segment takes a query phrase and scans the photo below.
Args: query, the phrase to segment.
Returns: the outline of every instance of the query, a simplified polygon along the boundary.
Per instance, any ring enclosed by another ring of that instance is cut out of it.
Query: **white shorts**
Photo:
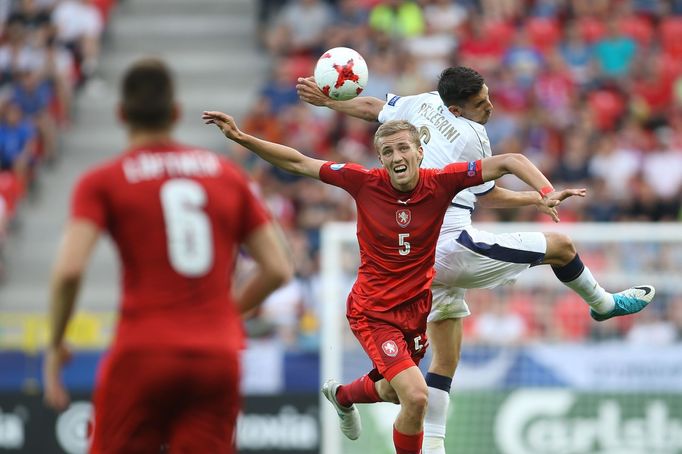
[[[492,288],[514,282],[520,273],[532,266],[540,264],[544,259],[547,245],[545,235],[540,232],[523,232],[496,234],[478,230],[470,226],[462,230],[441,236],[437,244],[435,267],[436,275],[432,284],[433,302],[431,311],[428,318],[428,322],[452,318],[461,318],[471,314],[464,299],[465,289],[474,288]]]

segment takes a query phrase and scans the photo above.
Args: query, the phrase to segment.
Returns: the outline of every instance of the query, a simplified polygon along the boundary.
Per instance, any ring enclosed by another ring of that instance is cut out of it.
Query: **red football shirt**
[[[388,310],[416,296],[429,288],[434,275],[435,250],[440,229],[447,208],[455,194],[461,190],[482,183],[481,165],[480,161],[451,164],[442,169],[420,169],[419,183],[412,192],[400,192],[393,188],[386,169],[366,169],[359,165],[326,163],[320,168],[320,179],[325,182],[343,188],[355,199],[357,207],[357,235],[360,251],[360,265],[357,279],[352,290],[354,300],[367,309],[383,311]]]
[[[270,219],[263,206],[253,194],[247,178],[232,164],[212,152],[176,144],[166,144],[129,150],[120,156],[89,171],[80,178],[73,193],[71,218],[91,221],[110,234],[118,250],[122,266],[122,297],[119,320],[114,346],[120,348],[142,348],[171,347],[213,350],[237,349],[244,343],[241,319],[231,297],[231,281],[238,245],[252,232]]]

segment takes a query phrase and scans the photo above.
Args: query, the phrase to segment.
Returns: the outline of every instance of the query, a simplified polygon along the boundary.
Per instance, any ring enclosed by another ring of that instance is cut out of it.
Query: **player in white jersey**
[[[478,230],[471,225],[471,216],[476,204],[494,209],[535,205],[558,222],[556,210],[541,208],[538,193],[510,191],[489,182],[460,192],[453,200],[443,222],[436,253],[436,277],[432,285],[433,305],[428,320],[428,336],[433,355],[426,379],[430,391],[425,426],[424,454],[443,454],[450,386],[459,360],[462,338],[462,318],[471,314],[464,298],[466,288],[490,288],[514,282],[520,273],[532,266],[549,264],[559,280],[578,294],[589,305],[591,317],[598,321],[641,311],[653,298],[655,291],[651,285],[640,285],[615,294],[605,292],[582,262],[571,239],[563,234],[552,232],[523,232],[495,234]],[[371,97],[358,97],[348,101],[334,101],[325,96],[317,87],[313,78],[299,78],[297,88],[300,98],[313,105],[322,106],[365,120],[384,122],[397,119],[410,121],[419,129],[424,151],[423,167],[443,167],[449,163],[483,158],[493,154],[484,125],[494,110],[483,77],[475,70],[465,67],[450,67],[441,72],[437,91],[410,96],[388,95],[386,101]],[[563,200],[571,196],[583,196],[584,190],[567,189],[562,191],[546,188],[548,197]]]

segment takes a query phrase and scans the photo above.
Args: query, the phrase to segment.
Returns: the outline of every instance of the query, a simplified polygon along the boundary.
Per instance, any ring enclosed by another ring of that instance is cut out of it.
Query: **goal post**
[[[482,346],[469,343],[466,334],[462,359],[453,383],[453,405],[448,420],[448,451],[475,454],[542,454],[548,452],[574,452],[583,454],[605,452],[682,452],[682,438],[678,429],[682,426],[682,370],[679,366],[680,336],[671,344],[647,348],[622,338],[603,342],[589,336],[579,340],[542,339],[516,346]],[[610,291],[618,291],[637,284],[653,284],[657,290],[656,306],[646,310],[658,313],[663,308],[682,310],[682,223],[479,223],[476,228],[490,232],[549,231],[567,234],[574,242],[581,256],[602,286]],[[349,330],[345,315],[345,302],[359,264],[355,223],[330,223],[323,228],[321,246],[321,383],[330,377],[346,382],[368,372],[370,363]],[[338,419],[331,405],[320,395],[322,454],[343,454],[353,452],[392,453],[391,424],[398,408],[390,404],[359,405],[363,421],[363,434],[355,443],[345,439],[338,429]],[[547,305],[557,304],[556,300],[571,292],[557,280],[549,267],[536,267],[522,274],[514,286],[522,291],[548,294]],[[583,324],[591,324],[586,306],[581,306],[573,316]],[[469,303],[474,318],[481,309],[474,301]],[[509,286],[498,290],[503,301]],[[628,318],[630,323],[637,323],[638,317]],[[682,327],[682,311],[677,322]],[[428,365],[428,352],[422,366]]]

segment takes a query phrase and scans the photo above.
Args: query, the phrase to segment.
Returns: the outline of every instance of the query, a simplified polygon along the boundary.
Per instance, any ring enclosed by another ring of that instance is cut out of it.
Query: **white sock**
[[[615,307],[615,304],[612,295],[604,290],[598,283],[591,273],[588,267],[585,266],[581,274],[574,280],[567,282],[563,282],[565,285],[573,290],[586,301],[589,306],[596,312],[602,314],[609,312]]]
[[[424,431],[423,454],[445,454],[444,439],[445,441],[446,426],[450,396],[448,392],[434,387],[428,387],[428,405],[424,425]]]

